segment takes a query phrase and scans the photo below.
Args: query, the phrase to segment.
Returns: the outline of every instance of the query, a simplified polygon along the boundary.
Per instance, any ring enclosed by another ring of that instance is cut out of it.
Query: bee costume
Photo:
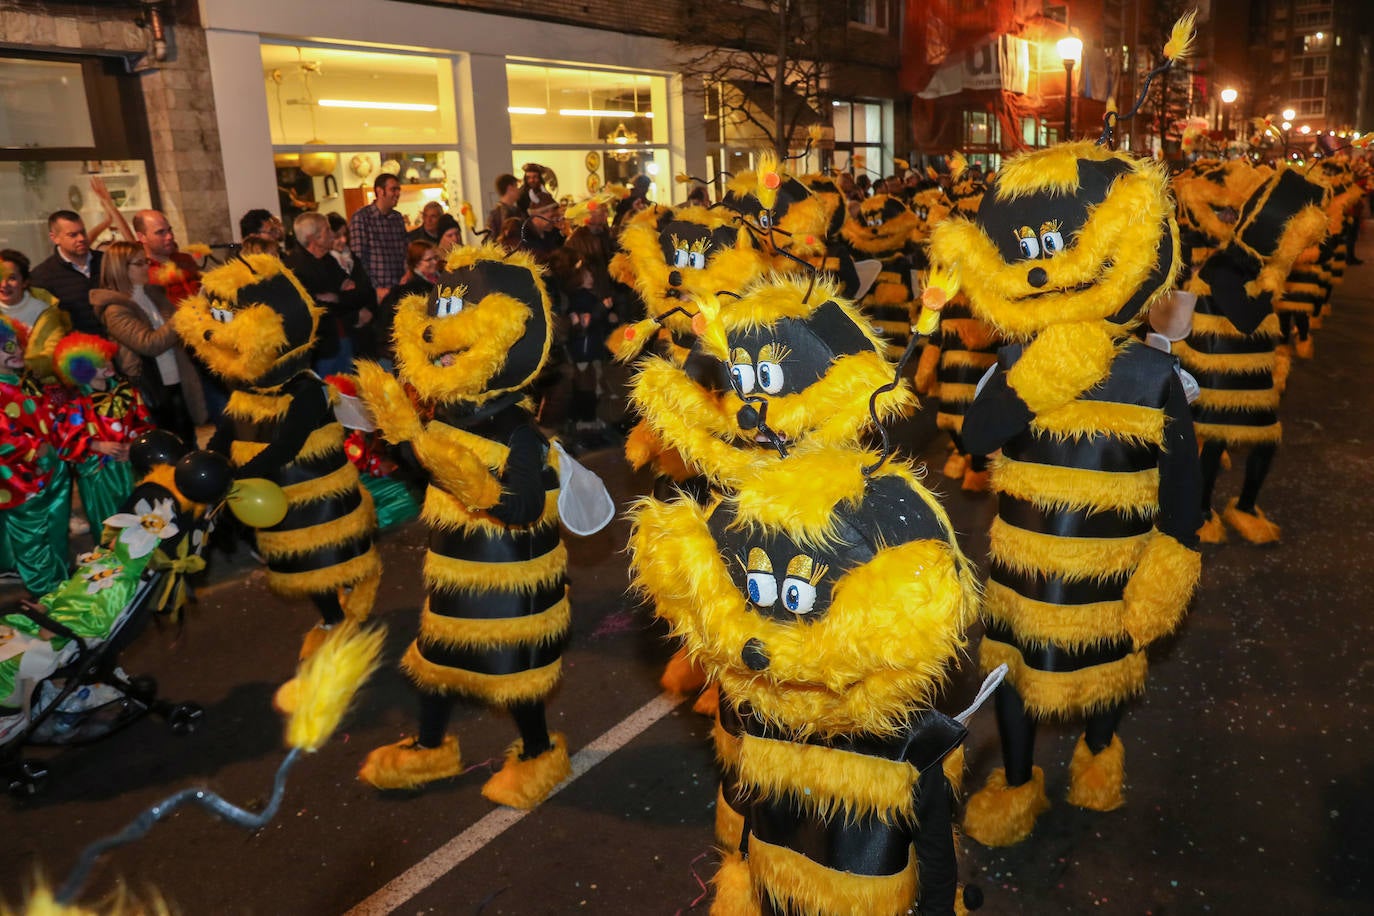
[[[559,530],[557,457],[535,425],[525,391],[547,362],[551,339],[550,303],[536,261],[488,246],[453,250],[433,291],[401,300],[393,329],[399,381],[369,361],[358,365],[359,389],[388,442],[407,443],[430,476],[422,517],[431,528],[423,575],[428,593],[417,636],[401,663],[421,692],[419,734],[371,752],[359,776],[380,789],[412,787],[459,774],[462,764],[457,738],[445,734],[455,698],[467,697],[509,710],[521,735],[508,751],[503,768],[486,783],[482,794],[493,802],[526,809],[536,806],[572,771],[563,735],[548,732],[544,703],[561,678],[561,656],[570,622],[566,577],[567,558]],[[424,420],[401,386],[410,385],[430,419]]]
[[[266,478],[282,487],[289,505],[283,521],[257,532],[257,546],[267,563],[267,585],[284,597],[309,597],[319,610],[323,624],[306,635],[300,655],[307,657],[323,642],[327,628],[348,618],[361,621],[370,615],[382,568],[372,540],[376,522],[372,501],[344,451],[344,430],[333,414],[331,389],[309,369],[321,312],[295,277],[275,256],[254,254],[238,257],[204,275],[200,293],[182,302],[172,321],[184,344],[232,388],[222,424],[209,444],[210,450],[229,456],[238,478]]]
[[[892,383],[893,367],[867,321],[828,286],[794,276],[770,278],[744,290],[740,299],[702,303],[705,331],[699,346],[731,372],[725,396],[713,399],[673,367],[650,361],[635,383],[635,401],[663,438],[693,458],[726,492],[705,508],[692,499],[646,500],[636,507],[630,545],[635,581],[722,689],[720,727],[734,739],[717,746],[730,759],[717,817],[717,832],[734,825],[729,854],[715,878],[713,913],[903,914],[918,900],[924,913],[954,913],[957,885],[951,822],[953,800],[943,763],[964,738],[963,726],[930,708],[976,605],[976,582],[943,511],[906,463],[888,462],[856,445],[863,431],[911,406],[910,389]]]
[[[975,221],[948,221],[932,234],[931,260],[955,271],[975,313],[1016,343],[1002,349],[997,366],[964,418],[963,437],[973,453],[1003,452],[993,467],[993,488],[999,495],[983,614],[987,629],[979,656],[984,671],[1005,662],[1011,671],[996,695],[1004,764],[967,803],[966,833],[985,845],[1009,845],[1027,836],[1046,807],[1043,772],[1032,764],[1035,722],[1051,715],[1086,719],[1086,730],[1073,754],[1071,804],[1107,811],[1123,804],[1124,750],[1115,732],[1124,704],[1145,686],[1147,644],[1175,629],[1192,594],[1201,568],[1196,544],[1199,480],[1196,445],[1184,390],[1173,359],[1129,336],[1154,300],[1169,293],[1178,270],[1179,243],[1165,176],[1157,166],[1085,141],[1018,156],[1005,165],[985,195]]]

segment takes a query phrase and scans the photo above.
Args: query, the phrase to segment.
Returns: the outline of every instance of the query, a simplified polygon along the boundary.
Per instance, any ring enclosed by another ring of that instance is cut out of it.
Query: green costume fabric
[[[67,576],[69,549],[68,523],[72,509],[71,478],[66,468],[52,452],[40,459],[40,465],[49,461],[55,463],[51,478],[42,489],[17,506],[0,511],[0,569],[16,569],[20,574],[25,588],[34,594],[44,594],[58,587]]]
[[[127,463],[114,462],[97,455],[92,455],[76,466],[77,487],[86,516],[97,538],[104,520],[117,513],[135,487],[131,466]]]
[[[376,477],[363,472],[359,479],[373,497],[379,530],[387,530],[419,516],[420,506],[414,495],[405,484],[398,480],[388,477]]]

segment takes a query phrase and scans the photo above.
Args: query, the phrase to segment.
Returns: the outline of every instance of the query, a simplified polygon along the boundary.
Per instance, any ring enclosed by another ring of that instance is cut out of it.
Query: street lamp
[[[1293,121],[1296,116],[1295,110],[1291,108],[1286,108],[1280,113],[1285,121]]]
[[[1083,45],[1081,40],[1076,37],[1070,36],[1057,41],[1057,50],[1063,62],[1066,75],[1065,92],[1064,139],[1071,140],[1073,133],[1073,110],[1072,106],[1073,92],[1073,70],[1075,66],[1081,59]]]
[[[1238,91],[1234,88],[1229,87],[1222,90],[1220,94],[1220,99],[1223,104],[1222,113],[1222,133],[1224,138],[1229,141],[1229,127],[1230,107],[1236,100],[1238,96]]]

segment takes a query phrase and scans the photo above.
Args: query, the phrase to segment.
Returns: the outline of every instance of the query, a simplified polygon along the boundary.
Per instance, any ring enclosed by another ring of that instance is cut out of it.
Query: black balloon
[[[136,476],[141,479],[156,465],[174,463],[187,454],[190,449],[174,434],[164,429],[153,429],[140,436],[131,443],[129,458]]]
[[[233,470],[227,458],[214,452],[196,451],[187,454],[177,462],[174,473],[174,481],[179,491],[187,498],[194,502],[214,505],[226,497],[234,481]]]

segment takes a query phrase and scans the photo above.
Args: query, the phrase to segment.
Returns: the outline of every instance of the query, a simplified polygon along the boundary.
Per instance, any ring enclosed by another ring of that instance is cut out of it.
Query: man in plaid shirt
[[[407,231],[405,219],[395,208],[400,199],[401,185],[396,175],[388,173],[379,174],[374,183],[375,201],[353,213],[349,226],[349,244],[355,256],[361,260],[374,287],[379,301],[402,279],[406,269]]]

